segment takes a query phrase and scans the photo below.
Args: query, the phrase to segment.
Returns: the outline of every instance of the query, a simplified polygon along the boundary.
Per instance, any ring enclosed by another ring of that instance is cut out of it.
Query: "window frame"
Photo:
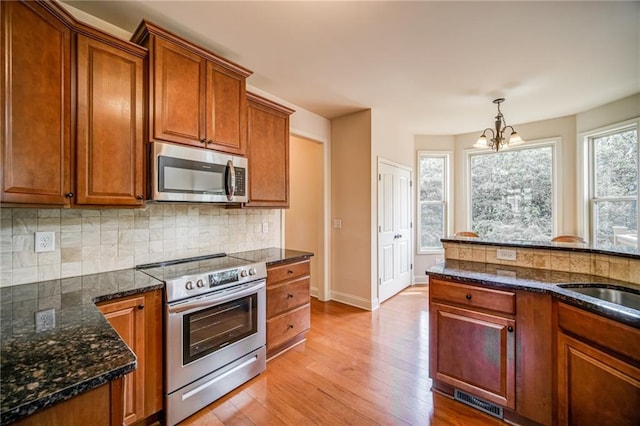
[[[640,208],[640,116],[632,119],[589,130],[579,134],[578,155],[578,176],[577,180],[579,187],[577,209],[578,207],[579,228],[588,241],[595,243],[596,229],[595,206],[597,202],[630,200],[636,199]],[[638,162],[639,166],[638,175],[638,186],[639,190],[637,196],[595,197],[595,164],[593,140],[599,137],[623,132],[635,128],[638,136]],[[640,212],[637,219],[636,229],[640,231]]]
[[[516,151],[536,148],[551,147],[552,149],[552,210],[552,237],[558,234],[561,218],[559,214],[562,210],[562,197],[560,197],[560,188],[562,188],[562,175],[559,171],[558,165],[563,163],[561,163],[562,150],[560,149],[562,145],[562,138],[558,136],[528,141],[520,146],[508,148],[509,151]],[[464,201],[465,205],[464,214],[464,222],[467,230],[472,230],[472,213],[471,174],[471,157],[480,154],[487,154],[487,149],[470,148],[465,150],[465,160],[463,185]]]
[[[441,245],[437,247],[422,247],[421,241],[422,229],[422,204],[443,204],[444,208],[444,227],[442,239],[452,234],[453,218],[453,183],[452,179],[453,175],[453,151],[444,151],[418,150],[417,155],[416,167],[417,173],[416,186],[416,205],[417,211],[416,215],[417,219],[416,234],[416,254],[440,254],[444,253],[444,247]],[[420,191],[421,173],[420,160],[424,157],[444,158],[444,177],[443,200],[437,202],[420,200]]]

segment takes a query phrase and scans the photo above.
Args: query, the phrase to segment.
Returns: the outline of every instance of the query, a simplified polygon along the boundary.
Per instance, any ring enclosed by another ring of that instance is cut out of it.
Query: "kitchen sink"
[[[563,285],[559,286],[568,290],[603,300],[630,308],[640,310],[640,295],[631,291],[618,288],[609,288],[600,286],[574,287],[571,285]]]

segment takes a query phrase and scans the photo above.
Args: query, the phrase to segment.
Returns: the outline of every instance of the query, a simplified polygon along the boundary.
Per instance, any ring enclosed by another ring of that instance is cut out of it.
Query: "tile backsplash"
[[[589,274],[640,284],[640,259],[632,259],[610,255],[569,251],[489,246],[449,242],[444,244],[445,254],[445,259],[461,260],[539,269],[547,269],[556,271]],[[497,259],[497,251],[500,247],[517,252],[515,261]]]
[[[213,205],[150,204],[142,209],[56,209],[0,208],[1,225],[0,240],[0,287],[129,268],[145,263],[222,252],[228,253],[263,248],[280,245],[280,210],[260,209],[227,209],[223,206]],[[51,252],[35,253],[35,231],[55,231],[55,250]],[[268,223],[268,232],[263,233],[262,223]]]

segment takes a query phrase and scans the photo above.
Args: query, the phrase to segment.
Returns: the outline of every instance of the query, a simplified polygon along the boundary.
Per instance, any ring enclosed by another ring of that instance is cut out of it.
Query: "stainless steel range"
[[[265,299],[266,265],[219,254],[211,256],[138,266],[141,271],[166,282],[165,331],[165,406],[167,424],[174,425],[265,370],[266,366],[266,303]]]

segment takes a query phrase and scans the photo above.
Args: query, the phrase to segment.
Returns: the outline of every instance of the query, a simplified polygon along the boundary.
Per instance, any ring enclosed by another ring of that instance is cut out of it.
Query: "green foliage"
[[[485,238],[507,240],[548,240],[552,233],[552,203],[553,151],[552,147],[547,146],[485,154],[476,154],[471,157],[471,188],[472,230]]]

